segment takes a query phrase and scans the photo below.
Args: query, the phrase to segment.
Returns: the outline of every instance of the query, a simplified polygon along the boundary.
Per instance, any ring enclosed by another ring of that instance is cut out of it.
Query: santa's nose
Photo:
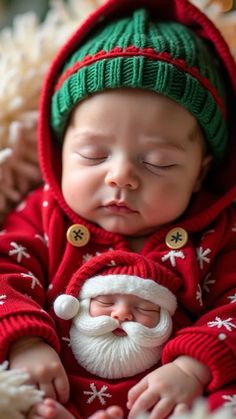
[[[110,315],[113,319],[118,320],[120,323],[125,321],[129,321],[133,319],[133,316],[131,312],[127,306],[122,304],[120,304],[113,308],[113,309]]]

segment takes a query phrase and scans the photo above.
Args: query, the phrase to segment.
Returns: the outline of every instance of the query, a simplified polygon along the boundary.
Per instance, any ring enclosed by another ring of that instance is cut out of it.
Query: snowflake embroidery
[[[26,252],[26,248],[19,244],[15,242],[11,242],[10,245],[15,249],[10,250],[9,252],[9,256],[16,255],[17,262],[20,263],[23,257],[30,258],[30,255]]]
[[[200,286],[200,284],[198,284],[198,288],[196,294],[196,300],[199,301],[200,306],[203,306],[202,294],[202,290]]]
[[[38,279],[39,278],[35,277],[33,273],[29,271],[28,274],[22,273],[20,274],[22,277],[29,278],[32,280],[31,283],[31,289],[34,289],[36,285],[40,285],[38,286],[42,287],[42,285]]]
[[[82,392],[86,395],[90,395],[91,396],[87,399],[87,403],[90,404],[98,397],[99,400],[102,406],[106,404],[105,396],[106,398],[110,398],[113,396],[109,393],[104,392],[106,391],[108,387],[104,385],[103,385],[99,391],[97,389],[94,383],[92,383],[91,382],[90,387],[92,391],[86,391]]]
[[[6,295],[0,295],[0,305],[6,304],[5,303],[5,301],[2,301],[6,299]]]
[[[200,267],[200,269],[203,269],[204,265],[204,261],[205,262],[209,264],[210,263],[210,259],[206,256],[212,251],[208,248],[204,250],[201,245],[200,247],[196,249],[197,255],[197,259],[199,263]]]
[[[215,327],[215,325],[218,329],[222,327],[225,327],[225,329],[231,332],[233,328],[236,328],[236,326],[235,324],[231,322],[232,318],[229,318],[225,320],[222,320],[220,317],[216,316],[214,321],[212,321],[207,323],[209,327]]]
[[[91,259],[92,257],[101,255],[101,254],[100,252],[96,252],[95,255],[90,254],[88,253],[84,255],[83,256],[82,258],[84,263]]]
[[[82,260],[83,258],[83,263],[87,262],[89,260],[93,257],[95,256],[99,256],[103,253],[97,251],[94,255],[89,253],[88,253],[84,255],[83,254]],[[109,251],[113,251],[115,249],[111,247],[107,250]],[[115,265],[111,265],[109,266],[113,266]]]
[[[178,251],[172,250],[168,252],[168,253],[163,256],[161,260],[164,262],[169,259],[172,266],[175,267],[176,265],[176,260],[174,259],[179,258],[184,259],[185,257],[183,252],[182,251]]]
[[[208,273],[203,282],[203,290],[209,293],[210,291],[210,290],[209,286],[214,284],[215,282],[215,280],[214,279],[210,279],[212,278],[212,274],[210,273]]]
[[[226,297],[230,300],[230,303],[236,303],[236,292],[234,295]]]
[[[38,238],[40,240],[48,247],[48,243],[49,241],[48,236],[45,232],[43,236],[39,234],[35,234],[35,238]]]
[[[236,396],[235,394],[233,395],[224,395],[221,397],[225,400],[227,401],[224,404],[225,407],[235,407],[236,405]]]

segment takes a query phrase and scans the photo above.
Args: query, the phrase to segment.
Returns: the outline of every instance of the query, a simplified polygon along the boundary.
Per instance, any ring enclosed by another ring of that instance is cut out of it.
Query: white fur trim
[[[122,294],[132,294],[152,302],[166,309],[173,315],[177,306],[176,296],[167,288],[150,279],[144,279],[137,276],[127,275],[114,275],[110,274],[105,276],[100,275],[89,278],[84,284],[80,292],[79,297],[81,299],[92,298],[101,295],[121,293]]]
[[[70,295],[65,294],[61,294],[63,295],[58,296],[54,302],[54,310],[56,315],[60,318],[64,320],[68,320],[73,318],[78,313],[79,307],[79,303],[78,299]]]

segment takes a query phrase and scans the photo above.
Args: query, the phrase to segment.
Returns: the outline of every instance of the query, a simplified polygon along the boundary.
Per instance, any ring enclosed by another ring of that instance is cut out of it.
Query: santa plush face
[[[114,379],[132,376],[145,371],[155,365],[160,359],[162,347],[172,332],[172,317],[176,308],[176,299],[173,293],[167,288],[150,279],[144,279],[135,275],[117,274],[109,274],[92,277],[85,281],[80,291],[78,299],[70,295],[60,295],[54,303],[54,309],[57,315],[65,320],[72,319],[70,334],[71,349],[78,363],[88,371],[93,374],[103,378]]]
[[[78,363],[91,373],[102,377],[112,379],[132,376],[144,371],[156,364],[160,358],[162,345],[168,338],[172,329],[172,323],[170,314],[166,309],[160,308],[159,305],[133,294],[124,294],[117,293],[113,294],[102,294],[90,299],[88,298],[81,301],[79,314],[73,319],[72,326],[70,332],[71,348]]]

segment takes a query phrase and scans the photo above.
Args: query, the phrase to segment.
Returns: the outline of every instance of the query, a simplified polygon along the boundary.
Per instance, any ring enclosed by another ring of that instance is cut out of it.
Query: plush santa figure
[[[91,259],[72,277],[65,294],[59,296],[54,303],[54,309],[57,316],[64,320],[72,320],[70,331],[70,346],[75,358],[82,367],[94,375],[108,379],[120,379],[124,377],[130,377],[143,372],[157,364],[160,359],[162,346],[172,333],[172,317],[176,309],[177,304],[174,292],[178,284],[177,278],[173,276],[158,264],[142,256],[129,252],[111,251]],[[159,319],[157,324],[151,328],[141,324],[136,321],[128,320],[118,324],[117,320],[106,315],[102,315],[95,317],[90,315],[90,301],[100,295],[116,295],[118,294],[132,295],[155,304],[159,309]],[[120,336],[113,333],[119,326],[125,333]]]

